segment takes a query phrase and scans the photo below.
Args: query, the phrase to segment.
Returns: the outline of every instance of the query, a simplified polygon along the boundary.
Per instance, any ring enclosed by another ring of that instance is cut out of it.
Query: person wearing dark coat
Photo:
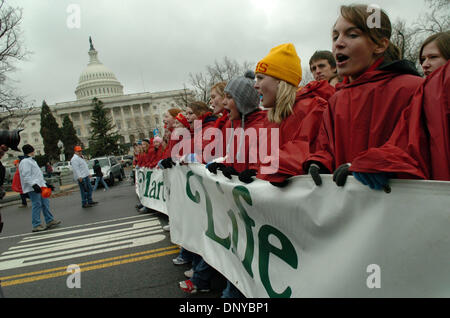
[[[93,190],[95,192],[100,182],[102,183],[104,187],[104,191],[106,191],[109,189],[103,177],[103,175],[99,161],[96,159],[95,159],[93,168],[95,177],[96,177],[95,184]]]

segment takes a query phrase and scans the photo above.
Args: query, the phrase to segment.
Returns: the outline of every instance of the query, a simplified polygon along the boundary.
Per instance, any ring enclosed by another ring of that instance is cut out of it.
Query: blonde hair
[[[227,84],[227,82],[223,81],[225,82],[221,82],[217,83],[211,87],[210,91],[214,90],[222,97],[226,96],[225,95],[224,91]]]
[[[298,88],[293,85],[281,80],[278,86],[275,107],[270,109],[267,114],[268,121],[280,124],[285,119],[292,114],[293,110],[293,106],[295,102],[296,97],[296,93]]]

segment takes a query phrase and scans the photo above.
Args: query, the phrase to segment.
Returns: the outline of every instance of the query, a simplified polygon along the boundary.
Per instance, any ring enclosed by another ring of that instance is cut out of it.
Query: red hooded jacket
[[[23,193],[21,183],[19,171],[18,166],[16,170],[16,171],[13,177],[12,184],[12,190],[16,192],[21,194]]]
[[[163,146],[161,144],[156,150],[155,147],[152,147],[152,156],[150,159],[148,164],[150,168],[154,168],[161,159],[165,159],[162,157],[164,150]]]
[[[278,172],[271,174],[263,174],[262,167],[268,167],[271,163],[267,162],[268,158],[261,160],[266,163],[259,165],[257,178],[273,182],[280,182],[291,176],[304,174],[302,164],[309,155],[314,151],[313,146],[322,122],[322,115],[328,104],[327,100],[335,93],[335,88],[326,81],[313,81],[297,92],[296,100],[293,109],[293,113],[280,124],[269,122],[267,118],[264,123],[264,128],[268,128],[268,145],[271,146],[270,135],[270,129],[274,128],[279,129],[279,153]]]
[[[178,159],[182,156],[193,152],[192,145],[193,136],[193,132],[184,127],[175,128],[171,133],[170,139],[167,146],[163,152],[162,159],[168,158],[172,156],[172,151],[175,151],[173,159]],[[177,148],[174,150],[175,146]]]
[[[222,116],[218,118],[215,122],[214,128],[223,129],[223,128],[229,119],[228,118],[229,111],[225,109],[224,109],[222,113]]]
[[[171,157],[173,148],[177,145],[182,146],[177,144],[181,142],[185,144],[186,146],[179,150],[183,150],[182,152],[178,151],[178,153],[174,154],[176,157],[180,157],[186,154],[193,152],[192,146],[193,133],[190,129],[190,125],[185,117],[181,112],[174,118],[177,120],[185,127],[174,128],[169,131],[170,135],[167,146],[164,151],[161,159],[165,159]],[[182,136],[186,135],[186,131],[190,132],[189,133],[189,137],[187,140]],[[190,150],[184,153],[184,148],[190,147]],[[187,146],[189,142],[191,145]]]
[[[226,153],[226,146],[227,142],[226,137],[226,129],[231,127],[231,122],[228,117],[230,111],[224,109],[221,117],[217,119],[214,123],[214,128],[220,130],[222,134],[222,139],[217,139],[213,136],[210,141],[206,141],[203,149],[204,157],[204,161],[207,163],[218,157],[224,157]],[[240,121],[235,121],[234,125],[240,125]],[[220,148],[223,149],[221,153],[215,151]],[[211,152],[212,158],[208,158],[209,152]],[[209,147],[206,150],[205,147]],[[205,157],[206,154],[206,159]]]
[[[251,127],[255,133],[255,138],[252,138],[245,136],[245,142],[243,139],[240,151],[239,150],[242,129],[237,128],[242,128],[241,124],[241,120],[237,120],[233,121],[233,128],[231,128],[231,120],[224,126],[225,130],[224,139],[227,141],[223,143],[226,149],[227,143],[230,142],[231,136],[230,132],[234,130],[233,141],[230,145],[229,152],[226,154],[230,157],[223,163],[227,166],[231,166],[239,173],[250,168],[254,164],[258,165],[258,155],[259,133],[259,128],[263,128],[263,124],[266,117],[266,112],[261,110],[257,110],[245,116],[244,127],[244,135]],[[238,154],[240,154],[240,159],[238,158]],[[227,129],[229,133],[227,137]]]
[[[414,96],[409,107],[403,112],[400,121],[388,142],[380,148],[372,148],[358,156],[352,163],[351,171],[372,173],[381,172],[395,172],[398,178],[417,178],[450,181],[450,105],[449,101],[450,85],[450,60],[446,65],[440,68],[426,78],[425,82],[419,87]]]
[[[196,119],[201,121],[202,123],[201,127],[201,131],[193,133],[191,141],[192,153],[196,152],[194,153],[202,154],[202,163],[206,164],[212,160],[215,156],[215,153],[209,154],[202,151],[210,144],[215,142],[214,137],[210,140],[205,138],[205,134],[209,128],[215,128],[216,120],[217,122],[217,117],[213,116],[211,112],[209,112]]]
[[[154,148],[150,146],[147,152],[148,153],[143,153],[142,162],[142,166],[145,167],[150,167],[152,161],[155,154],[154,152]]]
[[[316,150],[303,164],[305,172],[311,162],[318,162],[331,172],[344,163],[351,163],[362,152],[372,147],[378,147],[386,143],[393,131],[403,110],[408,106],[417,88],[423,81],[412,64],[406,61],[398,61],[381,65],[377,70],[369,69],[357,79],[350,83],[338,85],[336,93],[329,100],[329,107],[324,111],[322,125],[315,144]]]
[[[150,167],[150,164],[153,159],[154,155],[154,149],[151,145],[153,144],[153,139],[152,137],[149,141],[150,146],[146,153],[142,153],[141,158],[141,166],[144,167]]]
[[[135,158],[136,164],[136,166],[142,167],[143,162],[143,158],[144,154],[141,152],[140,152],[135,156],[136,160]]]

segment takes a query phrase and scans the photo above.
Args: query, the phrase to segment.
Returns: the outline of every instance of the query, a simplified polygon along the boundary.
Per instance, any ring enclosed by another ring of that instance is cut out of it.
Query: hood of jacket
[[[350,83],[338,83],[336,86],[336,90],[340,90],[344,88],[353,87],[366,84],[366,83],[375,82],[386,79],[392,78],[403,75],[420,76],[416,68],[412,62],[405,60],[398,60],[391,62],[383,62],[374,70],[368,71],[363,74],[358,78]]]

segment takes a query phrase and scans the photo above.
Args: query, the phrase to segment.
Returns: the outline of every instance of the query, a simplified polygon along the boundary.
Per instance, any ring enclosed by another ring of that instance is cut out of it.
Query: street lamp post
[[[64,146],[63,142],[60,139],[57,144],[57,145],[60,150],[60,161],[65,161]]]

